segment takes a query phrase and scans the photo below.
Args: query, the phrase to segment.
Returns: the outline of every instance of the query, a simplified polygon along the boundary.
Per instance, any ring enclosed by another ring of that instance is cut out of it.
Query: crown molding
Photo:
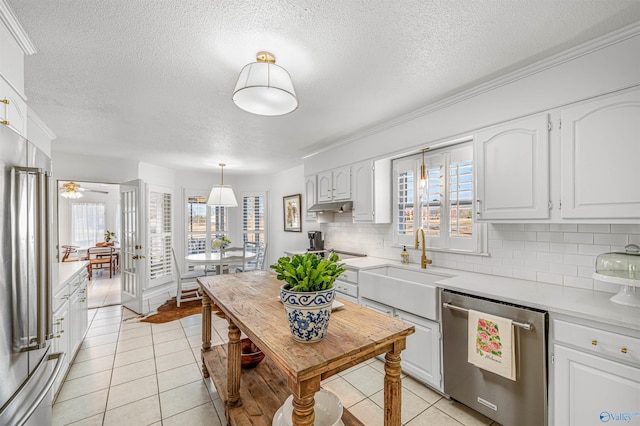
[[[26,55],[31,55],[37,53],[35,46],[29,36],[24,29],[17,16],[8,2],[8,0],[0,0],[0,19],[5,25],[20,47]]]
[[[544,71],[634,37],[640,35],[640,22],[637,22],[597,38],[549,57],[510,73],[456,94],[396,118],[364,129],[311,152],[303,156],[303,160],[338,147],[401,125],[434,112],[494,90],[517,81]]]

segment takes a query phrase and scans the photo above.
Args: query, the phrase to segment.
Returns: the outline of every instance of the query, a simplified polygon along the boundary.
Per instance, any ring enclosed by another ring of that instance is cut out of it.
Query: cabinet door
[[[328,172],[322,173],[317,175],[317,192],[318,202],[328,202],[332,201],[333,197],[333,191],[332,172]]]
[[[333,170],[333,200],[336,201],[347,200],[351,199],[351,167],[349,166],[340,168]]]
[[[306,221],[316,222],[317,213],[313,212],[309,212],[308,209],[312,207],[316,203],[317,195],[316,190],[317,178],[316,174],[312,176],[307,176],[305,179],[305,217]]]
[[[396,318],[411,324],[415,326],[415,333],[407,337],[406,348],[401,355],[401,366],[403,371],[421,381],[437,389],[442,390],[442,377],[440,337],[440,328],[439,323],[432,321],[398,310],[395,315]]]
[[[478,207],[477,220],[524,219],[549,219],[549,134],[547,113],[531,117],[513,121],[481,131],[476,134],[474,145],[476,155]]]
[[[627,218],[640,219],[640,190],[638,190],[638,160],[640,156],[640,90],[636,89],[626,93],[599,98],[570,107],[561,110],[561,189],[562,199],[561,214],[562,218],[595,218],[600,219]]]
[[[74,293],[71,296],[69,304],[69,352],[70,356],[73,357],[81,344],[83,335],[81,329],[80,330],[81,324],[82,306],[83,302],[81,300],[83,295],[82,295],[79,290]]]
[[[353,209],[352,214],[354,222],[370,222],[374,220],[374,204],[373,181],[374,178],[372,161],[365,161],[352,166],[353,182]]]
[[[13,88],[7,84],[1,76],[0,79],[0,122],[4,125],[10,128],[24,136],[26,136],[26,103],[17,93]]]
[[[65,373],[71,358],[69,346],[69,332],[68,328],[69,314],[69,302],[65,301],[52,315],[52,330],[53,336],[51,353],[64,352],[66,356],[64,360],[61,372],[57,375],[53,390],[55,396],[66,374]]]
[[[554,345],[554,425],[576,426],[602,424],[609,422],[616,424],[622,424],[633,422],[640,406],[640,369],[632,367],[558,345]]]

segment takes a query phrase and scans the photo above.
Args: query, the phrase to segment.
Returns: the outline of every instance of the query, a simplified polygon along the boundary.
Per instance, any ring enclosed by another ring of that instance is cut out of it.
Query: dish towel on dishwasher
[[[468,314],[468,362],[478,367],[502,376],[514,381],[516,380],[515,349],[514,334],[512,320],[469,309]]]

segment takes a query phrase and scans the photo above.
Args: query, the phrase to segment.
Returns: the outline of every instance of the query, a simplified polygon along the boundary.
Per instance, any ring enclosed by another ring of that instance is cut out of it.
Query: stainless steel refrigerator
[[[0,229],[0,425],[51,425],[52,385],[62,365],[63,354],[52,354],[50,349],[51,327],[50,296],[51,266],[50,262],[51,196],[50,181],[51,161],[41,150],[21,136],[4,126],[0,126]]]

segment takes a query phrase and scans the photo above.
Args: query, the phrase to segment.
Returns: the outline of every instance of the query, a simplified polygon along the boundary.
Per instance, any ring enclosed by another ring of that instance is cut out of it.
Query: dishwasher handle
[[[512,324],[517,327],[524,329],[528,331],[532,330],[534,328],[533,324],[527,323],[522,323],[514,321],[512,321]],[[445,302],[443,305],[444,308],[458,311],[468,313],[468,309],[453,305]]]

